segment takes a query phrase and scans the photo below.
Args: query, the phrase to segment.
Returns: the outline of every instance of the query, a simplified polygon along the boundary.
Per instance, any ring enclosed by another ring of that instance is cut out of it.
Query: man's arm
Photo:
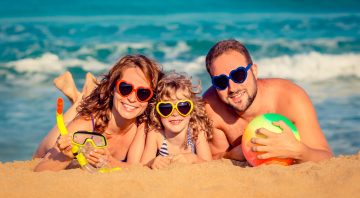
[[[213,159],[217,159],[224,158],[242,161],[246,161],[245,160],[241,147],[241,144],[238,145],[232,148],[230,146],[226,137],[226,136],[223,131],[218,129],[214,129],[213,132],[213,137],[211,141],[210,142],[210,147]]]
[[[288,90],[281,93],[279,93],[280,97],[278,107],[278,113],[282,114],[294,122],[299,132],[301,141],[298,142],[288,126],[281,122],[275,123],[275,125],[279,126],[283,129],[283,133],[277,134],[264,129],[257,130],[258,132],[266,136],[266,139],[259,138],[255,138],[251,141],[262,146],[254,146],[252,150],[260,152],[265,152],[264,154],[258,155],[258,158],[265,159],[273,157],[290,158],[296,159],[299,163],[309,161],[319,161],[331,158],[332,154],[325,137],[321,129],[317,118],[315,109],[310,100],[310,99],[303,89],[291,83],[284,83],[283,89]]]
[[[296,158],[299,162],[312,161],[319,161],[331,158],[333,156],[332,152],[322,131],[319,123],[317,117],[315,109],[308,96],[301,88],[296,86],[295,89],[300,89],[295,96],[292,96],[296,102],[292,103],[293,119],[301,137],[301,144],[298,151]]]

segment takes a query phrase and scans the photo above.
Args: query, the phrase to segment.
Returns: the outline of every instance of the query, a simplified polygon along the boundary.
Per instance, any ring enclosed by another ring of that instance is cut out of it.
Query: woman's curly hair
[[[160,119],[160,115],[156,111],[156,103],[164,99],[170,99],[174,96],[177,91],[182,91],[188,99],[192,100],[194,106],[193,110],[190,115],[190,119],[189,128],[193,131],[191,132],[193,142],[197,141],[198,135],[201,131],[205,132],[206,136],[209,141],[212,137],[212,124],[206,113],[205,108],[205,104],[201,97],[196,96],[201,92],[201,85],[193,86],[190,78],[189,78],[184,74],[180,74],[175,72],[171,72],[164,75],[159,81],[156,91],[156,100],[150,103],[149,106],[151,107],[150,120],[149,124],[151,130],[155,129],[159,130],[164,129]]]
[[[138,68],[143,72],[150,83],[150,87],[155,90],[158,80],[162,75],[162,70],[160,66],[155,61],[150,59],[143,55],[126,55],[117,62],[110,70],[107,74],[103,75],[103,77],[97,85],[97,86],[90,95],[83,99],[77,109],[78,115],[88,120],[92,117],[95,119],[95,130],[102,133],[104,133],[110,119],[111,110],[113,106],[114,91],[117,81],[122,77],[124,69],[129,68]],[[136,118],[137,125],[147,120],[150,111],[149,104],[144,113]]]

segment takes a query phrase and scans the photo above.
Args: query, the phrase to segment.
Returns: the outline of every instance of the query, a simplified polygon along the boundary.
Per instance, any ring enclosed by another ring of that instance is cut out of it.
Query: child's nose
[[[175,108],[172,114],[173,117],[174,115],[174,117],[179,115],[177,108],[176,110]]]

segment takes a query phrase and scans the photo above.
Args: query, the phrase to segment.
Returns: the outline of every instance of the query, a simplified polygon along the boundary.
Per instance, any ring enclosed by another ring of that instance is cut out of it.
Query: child
[[[153,169],[157,169],[164,168],[173,162],[192,163],[198,163],[204,161],[210,161],[212,158],[208,141],[212,136],[212,126],[206,114],[203,100],[195,95],[200,92],[200,86],[193,87],[190,79],[183,75],[173,72],[166,75],[159,81],[156,94],[156,101],[151,104],[150,125],[150,129],[147,135],[145,149],[141,159],[141,163],[146,165]],[[193,88],[199,88],[195,92]]]

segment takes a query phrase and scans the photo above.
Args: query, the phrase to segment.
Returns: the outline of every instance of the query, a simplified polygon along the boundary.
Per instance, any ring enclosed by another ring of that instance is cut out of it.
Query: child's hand
[[[72,159],[74,156],[71,150],[72,148],[72,143],[70,135],[62,135],[60,136],[59,136],[56,142],[56,145],[60,151],[61,152],[66,156]]]
[[[153,161],[151,165],[149,166],[153,169],[161,169],[169,166],[171,162],[171,158],[162,156],[157,156]]]
[[[176,155],[171,158],[171,163],[181,163],[190,164],[195,163],[196,159],[194,158],[197,157],[190,153],[188,154],[180,154]]]

